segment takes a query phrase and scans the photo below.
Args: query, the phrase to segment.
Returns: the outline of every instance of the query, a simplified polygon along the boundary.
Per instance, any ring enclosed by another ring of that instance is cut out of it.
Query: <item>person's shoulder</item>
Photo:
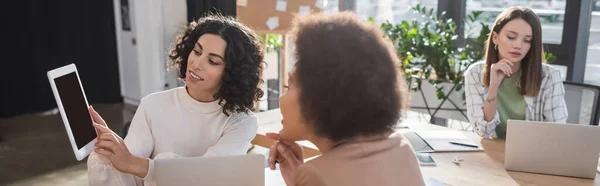
[[[251,110],[247,110],[243,112],[239,112],[231,113],[229,115],[228,121],[228,125],[233,125],[235,126],[241,123],[248,126],[256,126],[254,127],[258,128],[258,119],[259,119]]]
[[[397,142],[399,145],[396,147],[399,149],[404,153],[414,154],[414,151],[412,146],[409,140],[405,136],[400,133],[397,132],[390,135],[391,136],[387,139]]]
[[[481,74],[485,66],[485,61],[480,61],[472,64],[465,70],[465,75],[470,74]]]
[[[319,170],[314,164],[314,160],[304,163],[297,167],[295,174],[295,185],[300,186],[309,186],[307,185],[314,186],[325,185],[325,182]]]
[[[230,113],[229,115],[230,119],[241,120],[245,120],[250,119],[257,120],[258,118],[256,114],[250,110],[248,109],[244,110],[246,111]]]
[[[180,91],[185,91],[185,87],[177,87],[171,89],[152,93],[142,98],[140,102],[140,105],[150,106],[151,105],[163,105],[164,107],[165,102],[168,102],[174,100],[173,97],[176,96],[177,92]]]
[[[551,65],[544,63],[542,65],[542,73],[543,79],[561,79],[561,74],[559,69]]]

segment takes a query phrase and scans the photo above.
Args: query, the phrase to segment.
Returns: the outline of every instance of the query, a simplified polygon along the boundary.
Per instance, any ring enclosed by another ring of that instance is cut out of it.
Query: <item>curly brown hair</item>
[[[344,12],[336,15],[329,15],[321,14],[295,18],[291,34],[295,39],[297,60],[295,74],[300,91],[300,104],[302,115],[312,126],[318,136],[325,137],[333,141],[340,141],[360,136],[380,135],[392,131],[395,125],[399,120],[406,102],[407,90],[404,86],[402,76],[398,76],[399,64],[399,59],[395,52],[390,40],[385,38],[383,32],[373,24],[358,19],[353,13]]]
[[[243,112],[248,113],[254,106],[254,102],[263,96],[264,92],[259,88],[259,84],[263,82],[262,78],[264,51],[264,47],[259,40],[255,32],[232,17],[223,16],[219,14],[210,14],[190,23],[184,28],[182,35],[177,38],[175,46],[170,49],[169,53],[170,63],[173,68],[178,69],[178,74],[179,78],[185,79],[187,69],[188,57],[198,39],[205,34],[210,34],[219,35],[227,44],[225,51],[225,68],[220,89],[214,96],[219,102],[223,109],[223,113],[229,116],[229,114]]]

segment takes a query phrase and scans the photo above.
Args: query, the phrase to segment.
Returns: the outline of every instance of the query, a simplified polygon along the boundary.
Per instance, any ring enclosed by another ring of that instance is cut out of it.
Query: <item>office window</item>
[[[470,15],[472,11],[483,11],[480,19],[489,25],[491,29],[495,20],[496,16],[509,7],[514,6],[523,6],[532,9],[540,18],[542,26],[542,41],[545,43],[556,44],[560,44],[562,39],[563,24],[566,2],[566,0],[466,0],[466,13]],[[472,31],[477,34],[480,28],[474,27]],[[468,32],[468,28],[464,30]]]
[[[428,8],[434,8],[437,12],[437,8],[438,0],[356,0],[356,8],[355,10],[358,16],[363,19],[367,19],[370,17],[374,18],[378,22],[383,22],[388,21],[395,24],[401,23],[402,20],[406,20],[421,19],[421,16],[413,12],[408,8],[416,6],[418,4],[419,4]]]
[[[586,66],[584,74],[584,82],[590,84],[600,85],[600,73],[598,73],[600,70],[600,0],[594,0],[592,9],[592,13],[590,27],[587,56],[586,59]]]
[[[287,90],[281,90],[283,84],[287,84],[287,73],[291,71],[294,65],[296,60],[294,56],[295,47],[289,38],[289,35],[273,34],[267,34],[267,52],[265,56],[265,60],[266,66],[263,72],[263,83],[261,87],[265,93],[259,102],[259,107],[260,111],[265,111],[279,108],[279,97]],[[322,12],[330,14],[333,14],[339,11],[338,4],[339,0],[319,0],[317,6],[323,7]]]

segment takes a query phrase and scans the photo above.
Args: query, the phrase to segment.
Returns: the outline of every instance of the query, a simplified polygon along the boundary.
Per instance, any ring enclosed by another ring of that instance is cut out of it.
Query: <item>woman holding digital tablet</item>
[[[254,32],[233,18],[216,15],[209,15],[187,25],[182,36],[177,38],[175,47],[169,52],[169,56],[186,86],[148,95],[142,99],[133,119],[128,134],[124,140],[107,128],[101,117],[90,107],[96,129],[100,132],[95,151],[88,159],[89,185],[131,185],[152,184],[153,158],[164,156],[200,157],[205,156],[236,155],[246,154],[250,143],[258,129],[257,117],[251,112],[255,100],[263,96],[263,91],[258,88],[263,68],[263,48]]]
[[[476,133],[485,138],[499,138],[504,139],[506,135],[506,124],[509,119],[518,120],[541,121],[565,123],[568,115],[564,98],[565,92],[559,70],[553,68],[548,65],[544,64],[541,23],[536,14],[531,9],[520,7],[512,7],[499,14],[486,43],[484,61],[473,64],[465,71],[465,90],[468,118]]]

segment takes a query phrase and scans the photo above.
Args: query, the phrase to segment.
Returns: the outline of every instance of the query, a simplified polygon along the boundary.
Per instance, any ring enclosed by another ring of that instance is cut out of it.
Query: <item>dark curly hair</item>
[[[378,27],[365,21],[359,20],[354,14],[346,12],[335,15],[320,14],[296,18],[291,34],[295,39],[297,61],[294,74],[300,91],[299,96],[302,115],[312,126],[318,136],[325,137],[335,142],[351,139],[360,136],[382,135],[388,132],[392,132],[395,125],[399,120],[406,102],[407,90],[404,85],[402,78],[397,75],[399,68],[399,60],[389,39],[384,38],[384,34]]]
[[[177,38],[175,46],[171,48],[169,52],[170,64],[173,68],[178,69],[179,78],[185,79],[187,69],[188,57],[198,39],[205,34],[211,34],[218,35],[227,43],[224,57],[225,67],[221,87],[213,97],[218,100],[223,109],[223,113],[229,116],[229,114],[243,112],[248,113],[254,106],[254,102],[263,96],[264,92],[259,88],[259,84],[263,82],[262,78],[264,51],[264,47],[260,42],[255,32],[246,26],[238,22],[235,18],[223,16],[219,14],[210,14],[188,24],[184,29],[182,35]]]

